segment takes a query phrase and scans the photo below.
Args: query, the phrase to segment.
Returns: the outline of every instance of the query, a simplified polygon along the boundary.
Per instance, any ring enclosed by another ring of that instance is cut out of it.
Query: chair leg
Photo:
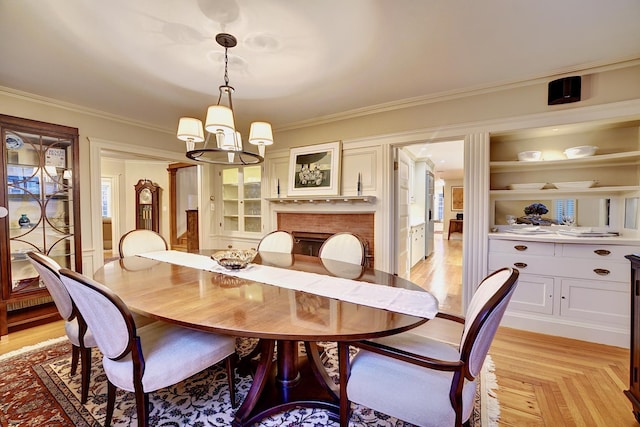
[[[81,403],[84,404],[87,402],[88,398],[89,386],[91,370],[91,348],[82,348],[81,361]]]
[[[71,372],[70,372],[72,376],[76,374],[77,370],[77,368],[80,352],[80,347],[73,345],[72,346],[72,351],[71,368]]]
[[[135,396],[136,406],[136,411],[138,422],[138,427],[148,427],[149,411],[149,394],[145,392],[139,391],[134,392]]]
[[[116,387],[111,382],[107,380],[108,385],[107,394],[107,405],[106,410],[105,427],[109,427],[111,423],[112,418],[115,404],[116,391]]]
[[[232,408],[236,408],[236,401],[235,378],[235,368],[237,355],[235,353],[226,358],[226,365],[228,381],[228,385],[230,394],[230,399]]]
[[[347,395],[347,384],[350,373],[349,344],[342,342],[338,342],[339,379],[340,387],[340,427],[348,427],[350,416],[350,402]]]

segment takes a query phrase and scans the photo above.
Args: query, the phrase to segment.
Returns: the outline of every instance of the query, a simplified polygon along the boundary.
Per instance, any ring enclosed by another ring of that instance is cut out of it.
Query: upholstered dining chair
[[[168,250],[168,245],[165,239],[159,234],[154,231],[145,229],[138,229],[136,230],[132,230],[124,234],[119,241],[119,254],[121,258],[148,252]]]
[[[293,251],[294,239],[290,232],[281,230],[277,230],[269,233],[260,240],[257,250],[267,252],[290,253]]]
[[[235,341],[233,337],[184,328],[159,321],[137,328],[129,310],[120,298],[103,285],[75,272],[64,268],[60,270],[61,279],[81,314],[94,334],[97,345],[103,355],[102,363],[108,380],[106,417],[105,426],[110,425],[115,405],[116,387],[134,393],[138,420],[138,426],[147,426],[149,417],[149,393],[175,384],[225,359],[231,403],[235,407],[235,383],[234,379],[235,357]]]
[[[497,329],[517,284],[519,271],[511,268],[503,268],[486,277],[478,287],[466,312],[466,319],[459,316],[438,313],[440,317],[465,324],[459,344],[455,346],[408,332],[384,338],[354,343],[339,342],[340,378],[340,425],[347,427],[350,415],[350,403],[354,402],[421,427],[463,426],[471,416],[478,377]],[[358,353],[349,361],[349,345],[354,345],[359,348]]]
[[[365,246],[361,239],[355,234],[347,232],[335,233],[327,239],[325,241],[320,248],[318,255],[321,259],[329,259],[360,265],[364,265],[365,261]]]
[[[76,375],[79,359],[81,363],[81,403],[87,403],[91,368],[91,348],[95,347],[96,343],[93,335],[86,325],[85,321],[79,313],[59,276],[60,265],[48,256],[38,252],[28,252],[27,256],[49,292],[60,315],[65,321],[65,332],[72,345],[71,375]]]

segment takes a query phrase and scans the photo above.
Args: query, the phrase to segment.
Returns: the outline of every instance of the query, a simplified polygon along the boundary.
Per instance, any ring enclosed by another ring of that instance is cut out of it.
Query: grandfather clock
[[[142,179],[135,185],[136,205],[136,229],[148,229],[159,233],[159,211],[160,187],[149,180]]]

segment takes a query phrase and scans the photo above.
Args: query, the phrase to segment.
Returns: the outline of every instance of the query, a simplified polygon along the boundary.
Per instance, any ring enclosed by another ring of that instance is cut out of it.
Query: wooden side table
[[[463,220],[454,219],[450,219],[448,231],[448,240],[450,240],[451,233],[454,232],[458,232],[462,233],[463,231]]]

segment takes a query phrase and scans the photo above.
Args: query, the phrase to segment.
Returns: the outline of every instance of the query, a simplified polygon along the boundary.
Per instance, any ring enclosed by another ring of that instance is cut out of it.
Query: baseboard
[[[512,313],[506,312],[500,325],[503,326],[550,335],[557,336],[625,348],[630,348],[630,333],[629,329],[617,328],[601,325],[590,325],[561,320],[556,318],[552,319],[545,318],[541,316],[529,315],[524,315],[517,313]]]

